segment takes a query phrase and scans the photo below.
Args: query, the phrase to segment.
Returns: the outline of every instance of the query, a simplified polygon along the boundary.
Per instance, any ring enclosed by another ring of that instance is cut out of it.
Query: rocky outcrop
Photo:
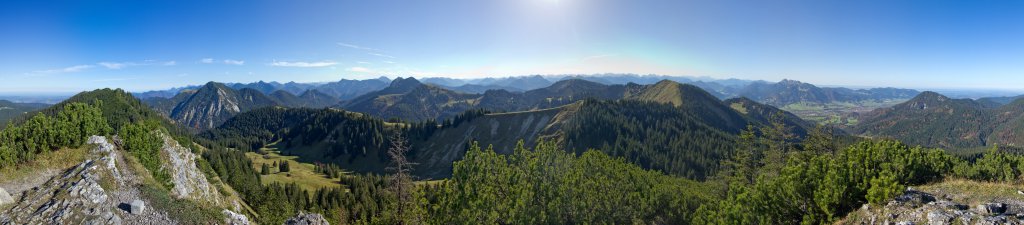
[[[214,186],[210,184],[203,172],[199,170],[195,163],[197,156],[191,152],[191,150],[182,146],[175,140],[169,136],[161,133],[164,142],[161,153],[166,155],[165,165],[169,170],[174,186],[171,193],[174,197],[188,199],[200,202],[206,202],[221,206],[221,196]]]
[[[228,210],[227,211],[226,209],[221,212],[226,216],[225,220],[225,224],[236,225],[247,225],[251,224],[247,217],[247,216]]]
[[[104,165],[111,173],[112,177],[121,185],[125,184],[124,178],[119,170],[118,171],[117,164],[118,154],[115,146],[111,143],[107,142],[106,138],[102,136],[91,136],[86,143],[91,144],[96,146],[92,151],[93,154],[98,154],[103,156],[101,161],[105,162]]]
[[[905,192],[883,206],[873,206],[867,203],[857,211],[853,213],[844,224],[929,224],[933,225],[952,224],[1024,224],[1020,218],[1024,218],[1024,202],[1006,199],[970,207],[966,203],[957,202],[949,198],[908,188]]]
[[[285,221],[284,225],[329,225],[329,222],[320,214],[300,212],[299,214]]]
[[[133,215],[131,201],[141,200],[139,187],[145,184],[137,174],[144,171],[135,171],[133,167],[120,162],[125,162],[123,152],[119,150],[104,137],[94,136],[88,139],[88,143],[95,146],[83,162],[54,176],[49,176],[45,182],[21,194],[10,208],[0,213],[0,224],[176,224],[164,212],[149,207],[138,214]]]
[[[14,203],[14,199],[11,196],[5,189],[1,188],[0,189],[0,206],[2,206]]]
[[[0,216],[0,223],[5,224],[76,224],[91,223],[106,224],[110,223],[119,224],[122,219],[112,212],[112,208],[105,204],[109,198],[104,188],[100,186],[102,172],[96,161],[88,160],[52,179],[37,189],[25,194],[17,205]]]

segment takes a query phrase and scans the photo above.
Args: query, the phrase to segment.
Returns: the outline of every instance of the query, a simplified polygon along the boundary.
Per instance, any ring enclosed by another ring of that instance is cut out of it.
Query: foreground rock
[[[145,210],[138,214],[131,214],[126,210],[131,210],[130,201],[140,199],[138,187],[143,183],[129,166],[123,164],[123,155],[105,137],[93,136],[87,142],[96,146],[85,161],[50,178],[43,184],[24,192],[11,208],[0,213],[0,224],[175,224],[165,213],[154,210]]]
[[[299,214],[292,218],[286,220],[284,224],[289,225],[329,225],[328,221],[320,214],[300,212]]]
[[[130,205],[130,212],[133,214],[140,215],[144,212],[146,207],[144,202],[140,200],[134,200]]]
[[[174,197],[188,199],[199,202],[211,203],[219,206],[222,204],[221,197],[216,189],[207,179],[205,175],[200,171],[195,162],[197,157],[190,149],[182,146],[175,140],[169,136],[162,133],[160,135],[164,142],[162,149],[162,154],[166,155],[165,165],[170,169],[170,173],[174,186],[171,193]]]
[[[14,200],[8,192],[2,188],[0,188],[0,206],[2,206],[14,203]]]
[[[225,224],[234,225],[247,225],[251,224],[247,217],[247,216],[228,210],[223,210],[222,213],[226,216],[225,220]]]
[[[1021,224],[1024,217],[1024,202],[1012,199],[1001,199],[971,207],[965,203],[952,201],[952,199],[908,188],[905,192],[883,206],[874,206],[867,204],[851,214],[843,223],[848,224],[929,224],[933,225],[950,224]]]
[[[79,224],[88,223],[97,224],[120,223],[121,218],[113,214],[110,207],[104,204],[108,198],[104,189],[99,185],[100,179],[96,161],[88,160],[63,174],[50,180],[39,189],[27,193],[17,205],[0,216],[0,223],[7,224]]]

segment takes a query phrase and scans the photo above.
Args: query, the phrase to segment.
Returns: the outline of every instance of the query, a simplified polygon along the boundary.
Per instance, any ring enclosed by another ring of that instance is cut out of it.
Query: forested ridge
[[[860,124],[852,128],[853,133],[882,138],[894,138],[915,145],[944,148],[948,150],[959,151],[988,148],[997,145],[1008,147],[1020,147],[1024,142],[1024,136],[1020,135],[1024,129],[1024,100],[1019,100],[1000,106],[987,105],[982,102],[969,99],[954,99],[932,92],[924,92],[913,99],[889,108],[878,109],[862,117]]]
[[[47,107],[47,104],[37,103],[17,103],[5,100],[0,100],[0,129],[4,128],[10,120],[19,117],[36,110]]]
[[[672,105],[637,101],[608,102],[604,101],[589,100],[583,102],[576,117],[564,126],[566,148],[581,153],[590,149],[596,149],[612,156],[621,157],[630,162],[644,167],[695,179],[702,179],[714,172],[719,161],[729,155],[737,136],[708,125],[699,120],[688,112],[680,110]]]

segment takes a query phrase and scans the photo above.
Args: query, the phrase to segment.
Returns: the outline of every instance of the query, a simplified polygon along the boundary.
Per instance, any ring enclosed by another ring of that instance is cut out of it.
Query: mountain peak
[[[404,89],[414,87],[421,85],[422,85],[422,83],[413,77],[404,78],[398,77],[392,81],[390,85],[391,88],[397,88]]]
[[[949,99],[949,98],[945,96],[935,92],[929,91],[924,91],[919,94],[911,100],[916,102],[919,101],[945,101]]]
[[[663,79],[654,84],[657,85],[676,85],[681,84],[678,82],[666,79]]]
[[[708,92],[696,86],[688,84],[684,84],[674,81],[665,79],[646,87],[636,98],[651,101],[667,103],[671,103],[675,105],[680,106],[689,102],[697,101],[702,102],[717,102],[718,100]]]
[[[211,81],[205,84],[201,87],[197,89],[197,93],[199,91],[208,90],[212,90],[223,89],[227,87],[222,83],[214,82],[215,81]]]
[[[787,79],[784,79],[780,81],[776,84],[788,86],[799,86],[807,84],[800,81]]]
[[[594,85],[600,85],[600,83],[595,82],[577,78],[573,78],[571,79],[567,79],[559,81],[550,86],[554,87],[556,86],[560,87],[564,87],[567,86],[585,84]]]

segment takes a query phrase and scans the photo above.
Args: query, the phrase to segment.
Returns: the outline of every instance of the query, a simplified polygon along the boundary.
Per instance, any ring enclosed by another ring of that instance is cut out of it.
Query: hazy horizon
[[[54,3],[33,1],[4,2],[0,10],[0,42],[2,66],[0,70],[0,93],[69,93],[107,87],[136,91],[157,90],[204,83],[208,81],[249,83],[257,80],[302,83],[398,76],[472,78],[517,76],[531,74],[590,74],[613,73],[656,74],[773,81],[792,79],[823,86],[886,87],[925,89],[1023,90],[1022,57],[1024,30],[1022,26],[1024,2],[868,1],[796,1],[762,2],[728,1],[498,0],[388,1],[248,1],[243,4],[227,2],[141,2],[127,1]]]
[[[886,88],[892,88],[913,89],[919,91],[933,91],[956,98],[970,98],[975,99],[983,97],[1005,97],[1016,96],[1024,94],[1024,88],[1018,89],[983,88],[957,88],[953,87],[947,88],[912,87],[857,85],[844,85],[820,84],[797,80],[820,87],[837,87],[855,89]],[[783,78],[779,80],[756,80],[733,78],[718,78],[702,76],[669,75],[651,74],[530,74],[532,75],[498,76],[463,78],[452,78],[454,79],[469,80],[493,78],[508,78],[534,76],[541,76],[553,82],[563,77],[572,76],[591,76],[595,77],[610,76],[636,76],[640,77],[653,76],[681,77],[698,81],[718,81],[732,79],[736,79],[755,82],[760,81],[774,83],[785,79],[796,80],[788,78]],[[5,92],[0,89],[0,100],[11,100],[16,102],[43,103],[55,103],[80,92],[89,90],[62,92]],[[210,80],[205,82],[163,88],[139,90],[135,90],[119,87],[102,87],[106,88],[123,89],[130,92],[137,93],[152,91],[162,91],[193,86],[200,86],[210,82],[215,82],[229,84],[243,84],[259,82],[275,82],[283,84],[296,81],[282,80],[261,80],[249,82],[239,82]],[[431,78],[447,78],[439,76],[396,76],[382,75],[377,77],[361,79],[342,78],[335,80],[331,80],[304,82],[295,83],[319,84],[338,81],[343,79],[356,80],[376,79],[384,77],[392,80],[399,77],[406,78],[415,78],[419,80]]]

